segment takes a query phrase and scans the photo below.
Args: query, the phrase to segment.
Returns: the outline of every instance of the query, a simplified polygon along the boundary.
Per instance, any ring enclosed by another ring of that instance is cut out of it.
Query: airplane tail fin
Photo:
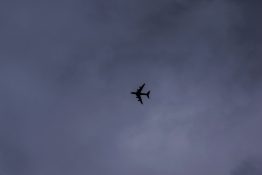
[[[149,99],[150,92],[149,90],[146,94]]]

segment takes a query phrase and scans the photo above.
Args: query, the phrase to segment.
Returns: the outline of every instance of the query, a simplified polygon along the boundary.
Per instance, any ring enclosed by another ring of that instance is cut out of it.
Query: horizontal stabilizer
[[[149,90],[146,94],[149,99],[150,92]]]

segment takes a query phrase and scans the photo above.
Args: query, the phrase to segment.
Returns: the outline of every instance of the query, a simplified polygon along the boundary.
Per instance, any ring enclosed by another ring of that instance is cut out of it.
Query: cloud
[[[261,119],[261,84],[260,67],[259,32],[255,31],[261,27],[256,20],[260,13],[252,3],[229,1],[173,1],[169,0],[159,1],[116,1],[57,1],[51,3],[47,1],[40,3],[25,2],[21,3],[4,2],[0,9],[2,22],[0,48],[0,78],[1,82],[0,117],[0,174],[98,174],[134,174],[148,175],[161,174],[165,175],[218,174],[241,173],[253,168],[241,168],[246,166],[242,161],[251,155],[261,155],[260,127]],[[128,93],[143,82],[147,83],[146,88],[152,91],[151,99],[141,106]]]
[[[261,163],[261,160],[256,156],[250,157],[249,155],[249,157],[242,161],[241,162],[233,172],[232,170],[232,175],[242,175],[247,174],[254,175],[258,175],[262,173],[261,166],[260,167]]]

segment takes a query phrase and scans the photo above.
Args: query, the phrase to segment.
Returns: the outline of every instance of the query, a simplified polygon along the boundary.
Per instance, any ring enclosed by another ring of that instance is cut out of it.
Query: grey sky
[[[262,25],[260,21],[261,15],[261,1],[214,0],[93,0],[13,1],[1,0],[0,5],[0,134],[0,175],[73,175],[187,175],[260,175],[262,158],[261,124],[262,120],[262,64],[261,57]],[[151,98],[141,105],[129,93],[144,82],[146,89],[151,90]]]

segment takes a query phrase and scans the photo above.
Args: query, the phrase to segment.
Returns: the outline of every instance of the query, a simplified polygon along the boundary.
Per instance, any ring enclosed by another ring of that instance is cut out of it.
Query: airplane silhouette
[[[139,90],[138,88],[136,92],[131,92],[131,94],[135,94],[136,96],[136,97],[141,104],[143,104],[143,102],[141,96],[144,95],[146,95],[149,99],[150,91],[146,92],[148,93],[142,93],[142,90],[145,85],[145,82],[143,85],[139,87]]]

